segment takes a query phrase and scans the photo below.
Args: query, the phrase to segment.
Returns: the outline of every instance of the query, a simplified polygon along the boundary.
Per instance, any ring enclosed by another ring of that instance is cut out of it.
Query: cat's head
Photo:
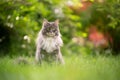
[[[59,36],[59,28],[58,23],[59,25],[59,20],[55,20],[54,22],[49,22],[45,19],[44,18],[42,29],[42,34],[47,37],[52,37]]]

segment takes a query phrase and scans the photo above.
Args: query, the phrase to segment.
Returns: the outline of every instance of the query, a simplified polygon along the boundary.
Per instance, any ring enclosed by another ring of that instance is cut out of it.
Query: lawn
[[[57,65],[53,63],[54,64],[47,64],[45,63],[41,66],[34,63],[34,58],[32,57],[33,58],[28,57],[24,57],[28,62],[24,64],[25,63],[20,63],[19,65],[19,58],[12,58],[8,57],[0,58],[0,80],[120,80],[120,56],[70,56],[68,57],[64,57],[66,64],[64,65]]]

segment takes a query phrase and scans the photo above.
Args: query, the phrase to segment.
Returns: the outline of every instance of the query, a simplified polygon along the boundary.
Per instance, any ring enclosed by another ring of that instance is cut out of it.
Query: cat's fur
[[[57,20],[54,22],[49,22],[45,19],[44,19],[42,28],[39,33],[37,38],[36,45],[36,52],[35,57],[36,61],[41,63],[44,58],[46,59],[47,58],[53,58],[57,61],[60,61],[63,65],[64,63],[64,59],[63,61],[62,55],[60,49],[60,48],[63,44],[63,42],[61,38],[61,34],[60,33],[58,23],[59,25],[59,21]]]

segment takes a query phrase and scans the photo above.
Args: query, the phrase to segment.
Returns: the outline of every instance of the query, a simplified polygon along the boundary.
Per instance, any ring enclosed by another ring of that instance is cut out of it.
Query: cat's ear
[[[43,23],[44,25],[48,23],[48,20],[44,18]]]
[[[55,19],[55,24],[58,25],[59,23],[59,19],[57,19],[56,21]]]

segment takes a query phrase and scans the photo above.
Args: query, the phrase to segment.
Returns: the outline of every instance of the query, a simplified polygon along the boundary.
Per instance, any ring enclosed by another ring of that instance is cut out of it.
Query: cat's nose
[[[53,34],[53,31],[48,32],[51,34]]]
[[[53,33],[52,29],[51,31],[50,29],[50,33]]]
[[[49,33],[52,35],[55,33],[51,32]]]

